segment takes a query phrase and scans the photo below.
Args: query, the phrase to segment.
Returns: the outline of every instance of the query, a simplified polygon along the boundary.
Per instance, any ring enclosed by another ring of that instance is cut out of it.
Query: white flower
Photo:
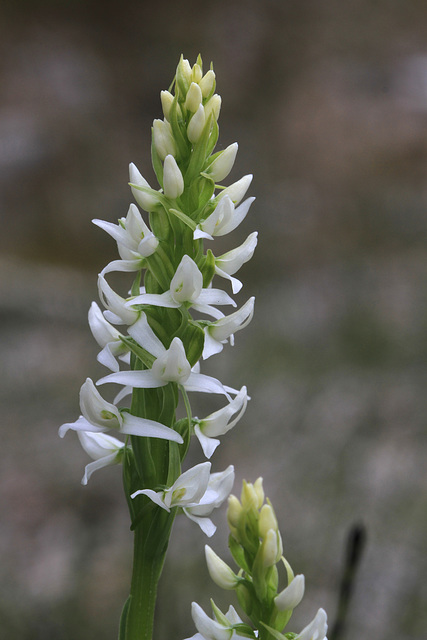
[[[214,87],[216,77],[214,71],[211,69],[206,72],[199,82],[199,86],[202,92],[203,97],[206,98],[210,94]]]
[[[237,204],[242,200],[246,193],[251,183],[253,178],[253,174],[249,174],[242,177],[242,178],[220,192],[217,198],[219,200],[228,195],[232,201]]]
[[[98,344],[102,349],[97,356],[97,360],[112,371],[118,371],[120,367],[115,357],[120,357],[120,360],[128,361],[129,350],[123,343],[121,339],[122,335],[106,320],[96,302],[93,302],[89,310],[88,317],[89,325],[93,335]]]
[[[216,120],[218,120],[220,112],[222,100],[218,94],[214,94],[204,106],[205,117],[207,121],[209,117],[212,113]]]
[[[171,125],[166,121],[158,119],[153,120],[153,142],[157,152],[161,160],[164,161],[167,155],[172,155],[173,157],[176,153],[175,141],[172,132]]]
[[[243,636],[238,635],[233,629],[233,625],[242,624],[242,621],[233,606],[230,606],[225,615],[216,608],[214,609],[216,620],[210,618],[197,603],[192,602],[192,617],[195,625],[199,633],[194,635],[190,640],[231,640],[243,640]]]
[[[229,174],[233,167],[238,149],[238,143],[233,143],[227,147],[224,151],[221,152],[209,166],[206,171],[206,174],[216,182],[220,182]]]
[[[178,308],[183,304],[187,303],[197,311],[210,315],[215,318],[220,318],[224,315],[211,305],[229,305],[236,306],[236,304],[228,294],[220,289],[208,288],[203,288],[203,277],[195,262],[186,253],[183,257],[171,281],[170,290],[160,294],[150,294],[144,293],[127,302],[125,306],[130,307],[137,304],[141,304],[157,306],[169,308]]]
[[[327,614],[321,607],[317,613],[315,617],[301,632],[294,640],[325,640],[328,626],[327,623]]]
[[[207,458],[211,457],[220,442],[215,436],[223,435],[233,428],[242,417],[246,409],[248,398],[246,386],[243,386],[233,400],[230,401],[228,405],[200,420],[196,418],[195,434],[199,441],[204,453]],[[233,414],[235,416],[232,420]]]
[[[187,130],[187,136],[190,142],[194,144],[197,143],[202,133],[206,120],[205,110],[201,102],[191,119],[188,125]]]
[[[202,101],[202,92],[200,87],[196,82],[192,82],[187,92],[186,98],[184,103],[184,107],[194,113],[197,111]]]
[[[159,199],[155,194],[154,190],[150,190],[154,193],[147,192],[142,189],[151,189],[150,185],[141,174],[133,162],[129,164],[129,176],[132,193],[136,201],[142,208],[144,210],[148,212],[153,211],[159,203]],[[137,187],[143,187],[140,189]]]
[[[206,462],[197,465],[180,475],[170,488],[157,492],[150,489],[144,489],[134,492],[130,498],[134,498],[138,495],[145,495],[156,504],[167,511],[174,507],[181,507],[186,515],[200,526],[200,527],[210,538],[217,528],[208,517],[229,495],[234,481],[234,470],[231,465],[223,472],[210,475],[211,464]]]
[[[166,439],[181,443],[183,442],[182,437],[174,430],[156,421],[134,416],[126,411],[121,411],[113,404],[103,399],[89,377],[80,389],[80,407],[82,414],[75,423],[65,423],[59,429],[59,434],[62,438],[69,429],[73,430],[99,433],[112,429],[123,434]]]
[[[78,437],[83,448],[94,461],[86,465],[84,475],[81,481],[83,485],[87,485],[89,479],[94,471],[107,466],[121,463],[123,450],[126,445],[117,439],[104,433],[99,433],[83,431],[77,431]]]
[[[182,174],[172,154],[168,154],[164,160],[163,189],[165,196],[172,199],[178,198],[184,192],[184,182]]]
[[[107,282],[102,272],[98,277],[98,291],[100,299],[106,309],[104,316],[108,321],[114,324],[123,324],[132,325],[139,317],[139,312],[126,306],[126,300],[114,291]]]
[[[117,245],[121,260],[112,261],[100,272],[103,274],[113,271],[121,271],[130,272],[139,270],[142,266],[141,261],[155,252],[159,243],[157,238],[144,222],[136,205],[131,204],[128,211],[126,218],[121,218],[118,225],[97,219],[92,222],[103,229],[117,241]]]
[[[213,237],[226,235],[235,229],[243,221],[247,214],[252,203],[256,199],[253,197],[249,198],[236,208],[234,204],[229,196],[224,196],[218,203],[216,207],[206,220],[201,221],[197,226],[192,238],[196,239],[203,238],[213,240]]]
[[[216,258],[215,259],[215,273],[220,276],[225,278],[231,281],[233,293],[238,293],[242,287],[242,283],[238,279],[230,277],[240,269],[242,265],[251,259],[255,250],[257,243],[257,232],[252,232],[242,245]]]
[[[96,384],[115,383],[138,388],[156,388],[164,386],[171,382],[175,382],[183,386],[186,391],[193,391],[223,394],[229,399],[228,392],[237,394],[237,390],[228,387],[224,387],[220,381],[212,377],[192,371],[186,356],[182,341],[176,337],[172,340],[170,347],[166,349],[154,333],[148,323],[145,314],[141,314],[140,320],[127,331],[143,348],[156,357],[151,369],[142,370],[124,371],[117,372],[100,379]]]
[[[207,566],[210,577],[217,585],[224,589],[229,590],[233,589],[237,586],[239,579],[237,575],[232,570],[209,546],[205,544],[205,553]]]
[[[254,306],[255,298],[251,297],[239,310],[210,324],[204,328],[205,338],[204,347],[202,357],[206,359],[213,355],[222,351],[224,345],[230,338],[230,344],[234,345],[234,333],[246,327],[252,319],[254,311]]]
[[[288,610],[293,610],[301,601],[304,595],[305,583],[304,575],[300,574],[294,577],[289,583],[287,587],[278,594],[274,599],[275,606],[279,611]]]

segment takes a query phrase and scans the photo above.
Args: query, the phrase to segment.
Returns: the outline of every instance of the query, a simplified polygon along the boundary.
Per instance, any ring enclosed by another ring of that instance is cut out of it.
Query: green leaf
[[[190,144],[187,139],[182,130],[178,118],[178,109],[177,111],[178,101],[177,96],[175,96],[174,100],[171,107],[169,115],[170,123],[172,130],[173,137],[175,141],[178,153],[178,157],[185,161],[189,154],[191,149]],[[186,96],[186,92],[182,95]]]
[[[125,603],[121,614],[119,628],[119,636],[118,640],[126,640],[126,629],[128,612],[130,607],[132,597],[130,594]]]
[[[180,211],[172,208],[168,211],[174,215],[193,231],[196,229],[196,223],[190,218],[187,215]]]
[[[277,640],[287,640],[287,637],[271,627],[261,621],[260,620],[260,624]]]
[[[215,258],[211,250],[209,249],[206,254],[203,258],[198,265],[199,269],[202,273],[203,277],[203,287],[207,288],[211,282],[215,274]]]
[[[237,565],[246,572],[250,575],[250,569],[246,561],[244,551],[240,544],[236,541],[232,535],[230,535],[228,541],[228,545],[231,553]]]
[[[154,138],[152,132],[151,153],[152,165],[154,170],[156,174],[157,179],[160,186],[163,190],[163,165],[161,161],[160,157],[154,144]],[[153,133],[153,128],[152,131]]]
[[[191,322],[186,325],[184,331],[180,332],[179,336],[183,343],[186,353],[187,359],[192,367],[198,362],[201,357],[203,351],[205,335],[202,329],[197,325]]]
[[[147,351],[142,347],[135,342],[132,338],[125,336],[121,336],[121,341],[129,348],[131,352],[139,358],[144,364],[147,368],[151,368],[153,363],[155,359],[154,356]]]
[[[241,636],[249,638],[255,638],[257,637],[254,632],[252,628],[248,625],[243,623],[237,623],[239,624],[232,625],[232,630],[233,629],[237,632],[239,636]]]

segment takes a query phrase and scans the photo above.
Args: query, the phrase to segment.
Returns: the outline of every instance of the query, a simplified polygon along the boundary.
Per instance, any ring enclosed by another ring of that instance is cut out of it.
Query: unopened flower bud
[[[181,57],[177,70],[177,74],[181,74],[184,79],[190,84],[191,80],[192,71],[191,66],[188,60]]]
[[[305,588],[305,579],[303,574],[299,574],[290,582],[286,588],[277,595],[274,599],[275,606],[280,611],[288,610],[292,611],[301,601],[303,597]]]
[[[259,503],[258,496],[253,484],[243,481],[241,496],[241,502],[244,509],[249,510],[253,509],[258,510],[260,506]]]
[[[173,156],[169,154],[165,157],[164,164],[163,186],[165,195],[169,198],[176,199],[184,192],[184,182],[182,174]]]
[[[172,133],[170,123],[164,120],[155,119],[153,123],[153,139],[156,150],[162,162],[168,154],[175,156],[176,152],[175,142]]]
[[[278,534],[274,529],[270,529],[267,533],[262,543],[260,551],[262,556],[262,563],[265,568],[272,566],[278,561],[278,553],[279,549],[278,540]]]
[[[190,110],[193,114],[197,111],[202,101],[202,93],[199,85],[194,82],[192,82],[188,91],[184,105],[186,109]]]
[[[211,69],[200,79],[199,84],[203,97],[206,98],[212,92],[215,82],[215,72]]]
[[[165,91],[161,91],[160,98],[161,96],[161,101],[163,113],[165,118],[169,121],[169,117],[170,111],[174,98],[172,94],[168,91],[164,90]]]
[[[218,201],[227,195],[228,195],[235,205],[236,205],[242,200],[246,193],[250,185],[253,178],[252,174],[247,174],[249,175],[244,176],[239,180],[223,190],[221,192],[218,196]]]
[[[205,123],[205,112],[201,103],[197,110],[192,117],[187,128],[187,135],[189,140],[194,144],[198,141],[203,130]]]
[[[146,211],[150,212],[157,206],[159,201],[157,197],[132,186],[131,189],[132,193],[137,203]],[[137,168],[133,163],[130,163],[129,168],[129,173],[130,183],[143,188],[150,188],[149,184],[143,177]]]
[[[258,524],[259,534],[261,538],[264,538],[269,529],[278,530],[278,525],[276,517],[273,508],[268,504],[264,504],[260,512],[260,516]]]
[[[237,528],[238,526],[241,514],[242,514],[243,508],[236,496],[230,494],[228,501],[227,520],[230,526]]]
[[[238,149],[238,143],[233,143],[226,148],[212,163],[208,168],[206,172],[215,182],[219,182],[228,176],[233,167]]]
[[[220,112],[221,106],[221,102],[222,102],[221,98],[218,94],[214,94],[209,100],[204,107],[206,120],[208,119],[211,113],[214,115],[215,120],[218,120]]]
[[[199,83],[202,78],[203,73],[202,70],[201,66],[197,62],[193,65],[191,77],[193,82],[195,83]]]
[[[205,551],[207,566],[211,579],[220,587],[227,590],[234,589],[238,583],[238,577],[226,563],[207,545],[205,545]]]

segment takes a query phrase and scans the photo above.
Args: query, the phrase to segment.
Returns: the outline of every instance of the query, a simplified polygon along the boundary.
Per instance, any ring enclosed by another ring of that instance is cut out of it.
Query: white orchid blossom
[[[204,453],[207,458],[210,458],[220,443],[216,436],[223,435],[233,428],[242,417],[246,409],[248,400],[247,389],[243,386],[233,400],[230,401],[226,406],[202,419],[195,418],[195,423],[194,432],[199,441]]]
[[[301,601],[303,597],[305,588],[305,580],[304,575],[298,574],[289,582],[288,586],[279,593],[274,599],[275,606],[279,611],[288,610],[293,610]]]
[[[106,309],[104,312],[104,317],[110,322],[114,324],[123,324],[132,325],[139,317],[139,312],[126,306],[126,300],[114,291],[108,283],[102,273],[98,275],[98,290],[100,299]]]
[[[144,292],[125,303],[126,308],[139,304],[158,306],[168,308],[178,308],[184,304],[189,304],[193,308],[201,313],[209,315],[215,318],[222,318],[224,314],[211,305],[231,305],[235,307],[236,303],[232,299],[226,292],[219,289],[211,288],[203,288],[203,276],[193,259],[186,254],[183,257],[171,281],[170,290],[160,294],[149,294]]]
[[[216,182],[220,182],[229,175],[232,169],[234,164],[238,149],[238,143],[236,142],[228,146],[225,150],[221,152],[209,166],[206,171],[206,174]]]
[[[147,322],[143,323],[142,315],[137,325],[129,328],[129,334],[145,349],[153,354],[156,358],[151,369],[126,371],[122,371],[108,375],[100,379],[96,384],[115,383],[136,388],[158,388],[166,385],[170,382],[178,383],[187,391],[223,394],[230,400],[229,392],[237,395],[237,390],[225,386],[217,379],[191,370],[191,366],[187,359],[182,341],[176,337],[172,340],[170,347],[166,350]]]
[[[253,178],[253,174],[249,174],[244,176],[239,180],[222,190],[217,197],[218,200],[220,200],[226,196],[229,196],[232,201],[236,205],[243,199],[251,183]]]
[[[212,240],[217,236],[222,236],[231,232],[239,226],[246,216],[252,203],[256,199],[253,197],[248,198],[236,208],[230,197],[226,194],[218,203],[215,209],[206,219],[201,221],[197,226],[193,235],[193,239],[197,239],[204,238]]]
[[[230,465],[224,472],[210,474],[211,463],[206,462],[197,465],[180,475],[171,487],[159,492],[149,489],[138,490],[131,495],[132,499],[139,495],[145,495],[159,506],[169,512],[174,507],[181,507],[186,515],[200,526],[204,533],[211,537],[217,528],[208,517],[214,509],[220,506],[229,495],[234,481],[234,468]]]
[[[245,263],[251,259],[255,250],[257,243],[258,232],[252,232],[242,245],[216,258],[215,259],[215,273],[220,276],[231,281],[233,293],[238,293],[243,285],[238,279],[232,277],[241,267]]]
[[[319,608],[315,617],[293,640],[325,640],[328,627],[327,622],[327,615],[323,608]]]
[[[192,602],[192,617],[198,633],[186,640],[243,640],[244,636],[238,634],[233,630],[233,625],[242,624],[242,620],[238,615],[232,604],[225,615],[221,613],[220,620],[210,618],[196,602]]]
[[[206,359],[215,354],[221,352],[225,343],[229,339],[231,345],[234,345],[234,333],[246,327],[252,320],[254,309],[255,298],[251,297],[240,309],[233,313],[216,321],[211,323],[204,328],[205,338],[204,347],[202,357]]]
[[[151,188],[149,184],[141,174],[133,162],[129,164],[129,176],[132,193],[137,203],[144,211],[151,212],[157,207],[159,200],[155,193]],[[150,193],[144,190],[149,189],[154,193]],[[137,187],[143,187],[141,189]]]
[[[76,422],[63,424],[59,429],[59,435],[63,438],[68,430],[93,432],[100,433],[112,429],[124,434],[129,435],[158,438],[175,441],[181,444],[183,441],[181,436],[174,430],[156,421],[134,416],[126,411],[121,411],[113,404],[106,401],[97,390],[92,380],[88,378],[80,389],[80,407],[82,414]]]
[[[84,475],[81,481],[83,485],[87,485],[89,479],[94,472],[99,469],[111,465],[118,464],[122,461],[123,451],[125,444],[118,439],[101,432],[100,433],[84,431],[77,431],[78,438],[83,448],[86,452],[94,461],[86,465]]]
[[[128,362],[129,358],[129,348],[121,341],[122,336],[105,318],[101,310],[96,302],[92,302],[88,315],[89,326],[96,341],[102,349],[97,356],[97,360],[112,371],[119,371],[119,365],[115,357],[119,357],[123,361]]]
[[[115,224],[101,220],[95,219],[92,222],[105,231],[116,240],[118,250],[121,260],[115,260],[109,263],[101,272],[102,275],[112,271],[132,272],[141,269],[143,265],[143,259],[153,254],[157,249],[159,242],[153,233],[145,223],[136,205],[131,204],[126,217],[119,220],[119,224]]]

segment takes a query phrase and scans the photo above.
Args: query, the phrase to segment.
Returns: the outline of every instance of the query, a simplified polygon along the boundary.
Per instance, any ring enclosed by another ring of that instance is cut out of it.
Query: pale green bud
[[[245,509],[260,509],[263,503],[264,499],[264,493],[262,487],[262,478],[258,478],[254,484],[248,483],[245,481],[243,481],[241,499],[242,504]]]
[[[260,538],[264,538],[269,530],[272,529],[278,532],[278,524],[273,508],[268,504],[264,504],[260,512],[260,516],[258,524]]]
[[[192,71],[191,66],[188,60],[188,59],[181,58],[179,63],[178,66],[177,73],[180,73],[186,81],[187,81],[189,85],[191,82]]]
[[[198,141],[203,130],[205,123],[205,112],[201,103],[191,119],[187,128],[187,135],[189,140],[194,144]]]
[[[151,212],[158,204],[159,200],[156,196],[131,186],[132,193],[137,203],[146,211]],[[140,173],[136,166],[132,162],[129,166],[129,173],[130,183],[141,187],[150,189],[150,186]]]
[[[196,83],[199,83],[202,78],[203,73],[202,70],[201,66],[197,63],[196,62],[193,66],[191,76],[192,81]]]
[[[214,94],[206,104],[204,108],[205,110],[205,116],[207,120],[212,112],[215,119],[218,120],[220,112],[221,104],[221,98],[218,94]]]
[[[207,545],[205,545],[205,553],[208,570],[211,578],[219,587],[228,590],[234,589],[238,583],[238,577],[226,563]]]
[[[164,193],[166,197],[174,199],[178,198],[184,192],[184,182],[183,177],[174,157],[170,154],[165,157],[164,163],[163,184]]]
[[[243,511],[243,507],[235,495],[230,495],[228,499],[227,521],[228,521],[230,527],[236,528],[238,527],[240,518]]]
[[[162,161],[163,161],[168,154],[175,156],[176,152],[175,142],[173,136],[170,124],[166,120],[155,119],[153,123],[153,137],[154,145],[158,154]]]
[[[202,93],[199,85],[194,82],[192,82],[188,91],[184,105],[187,109],[193,113],[197,111],[202,101]]]
[[[233,167],[238,149],[238,143],[233,143],[226,148],[212,163],[208,168],[206,172],[215,182],[219,182],[225,178],[230,172]]]
[[[169,116],[171,107],[174,99],[173,95],[168,91],[164,90],[165,91],[161,91],[160,98],[161,96],[161,101],[163,113],[166,120],[169,120]]]
[[[263,479],[264,478],[260,477],[255,481],[254,485],[254,489],[257,495],[258,499],[258,509],[259,507],[260,509],[263,504],[265,495],[264,496],[263,483]]]
[[[262,543],[261,550],[262,565],[265,568],[275,565],[277,561],[278,557],[279,548],[278,541],[278,534],[274,529],[270,529],[267,533]]]
[[[279,611],[292,610],[300,603],[303,597],[305,588],[305,580],[304,575],[301,574],[294,577],[294,578],[283,591],[280,592],[274,599],[275,606]]]
[[[215,82],[215,73],[211,68],[202,78],[199,83],[200,88],[204,99],[210,94],[213,89]]]

